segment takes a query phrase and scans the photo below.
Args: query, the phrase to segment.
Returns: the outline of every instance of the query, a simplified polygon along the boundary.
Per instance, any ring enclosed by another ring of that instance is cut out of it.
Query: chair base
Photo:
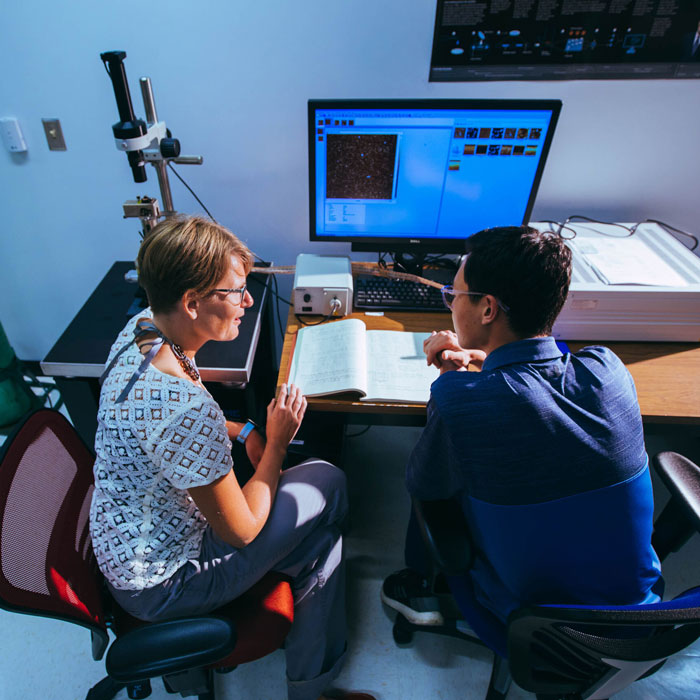
[[[487,691],[486,700],[505,700],[507,694],[512,682],[507,660],[494,653],[494,658],[489,686]]]
[[[179,693],[182,698],[195,696],[200,700],[215,700],[214,681],[214,670],[201,668],[161,677],[166,691],[171,694]],[[129,700],[143,700],[151,695],[151,685],[149,680],[128,684],[116,681],[107,676],[90,689],[85,700],[112,700],[122,689],[126,688]],[[234,669],[218,669],[217,672],[227,672]]]
[[[126,687],[126,684],[118,682],[107,676],[90,689],[86,697],[86,700],[112,700],[119,691]]]
[[[213,669],[198,668],[169,675],[163,677],[163,681],[166,691],[170,693],[179,693],[183,697],[191,697],[196,695],[199,700],[215,700]]]
[[[460,630],[457,626],[460,620],[452,619],[447,619],[444,625],[419,625],[412,623],[401,614],[397,612],[392,631],[394,640],[397,645],[404,646],[411,643],[415,632],[426,632],[455,638],[478,645],[483,648],[488,648],[478,637]],[[512,681],[509,670],[507,661],[494,653],[494,659],[490,681],[485,700],[505,700]]]
[[[465,633],[457,627],[459,620],[453,619],[447,619],[444,625],[426,625],[414,624],[401,614],[397,612],[392,631],[394,640],[397,645],[406,645],[411,643],[415,632],[425,632],[453,637],[462,640],[473,643],[484,648],[485,646],[482,641],[477,637],[472,634]]]

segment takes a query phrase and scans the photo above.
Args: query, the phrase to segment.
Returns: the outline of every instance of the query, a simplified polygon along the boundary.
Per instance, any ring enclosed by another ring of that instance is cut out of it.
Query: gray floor
[[[418,434],[418,429],[374,427],[365,434],[349,440],[344,462],[351,485],[352,528],[347,543],[350,636],[348,661],[338,681],[338,687],[370,691],[380,700],[403,700],[484,698],[491,666],[491,653],[461,641],[418,634],[411,647],[397,648],[391,636],[392,617],[379,603],[379,589],[384,575],[402,566],[403,531],[409,504],[403,488],[403,463]],[[91,660],[89,633],[74,625],[0,611],[0,700],[20,698],[67,700],[83,699],[89,688],[104,675],[104,663]],[[668,663],[660,672],[616,696],[625,700],[686,700],[700,697],[700,643]],[[285,697],[283,653],[279,652],[217,678],[217,690],[222,700],[280,700]],[[682,552],[670,557],[664,569],[671,595],[700,582],[700,537],[695,536]],[[673,438],[658,436],[647,439],[649,452],[675,448],[698,460],[698,441],[684,432]],[[175,697],[166,693],[160,681],[155,680],[151,697],[156,700]],[[517,700],[534,697],[513,686],[508,700]],[[667,495],[658,486],[657,506],[663,505]],[[124,691],[117,698],[127,698]]]

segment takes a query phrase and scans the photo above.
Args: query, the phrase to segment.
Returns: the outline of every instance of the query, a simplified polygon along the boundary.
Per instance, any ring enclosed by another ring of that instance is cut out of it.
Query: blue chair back
[[[556,500],[526,505],[498,505],[467,497],[463,505],[475,553],[475,559],[468,577],[450,577],[448,583],[463,614],[482,640],[500,655],[506,656],[506,621],[510,613],[526,605],[553,604],[578,605],[593,602],[599,605],[649,604],[659,601],[663,588],[659,561],[651,545],[653,505],[649,471],[646,467],[631,478],[618,484]]]

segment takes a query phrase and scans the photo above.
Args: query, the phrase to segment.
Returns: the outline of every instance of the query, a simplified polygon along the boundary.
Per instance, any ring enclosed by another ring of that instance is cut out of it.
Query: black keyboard
[[[356,278],[354,282],[354,308],[368,310],[426,311],[447,311],[442,300],[440,289],[419,283],[406,280],[372,276]]]

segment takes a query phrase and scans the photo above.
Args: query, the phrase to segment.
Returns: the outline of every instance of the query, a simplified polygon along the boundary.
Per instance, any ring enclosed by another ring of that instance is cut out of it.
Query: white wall
[[[0,29],[0,115],[19,118],[30,151],[24,156],[0,151],[0,179],[4,224],[0,237],[0,320],[20,358],[41,360],[114,260],[134,258],[138,244],[138,220],[121,220],[121,203],[140,194],[159,196],[155,174],[149,165],[147,184],[135,185],[125,156],[115,150],[110,126],[118,119],[112,88],[98,55],[103,51],[123,49],[136,115],[145,117],[137,79],[144,74],[152,78],[158,113],[181,142],[184,154],[204,155],[204,165],[178,168],[215,217],[242,237],[262,256],[289,265],[298,251],[347,252],[348,246],[312,246],[308,241],[306,102],[309,98],[358,97],[530,97],[562,99],[564,106],[532,219],[559,218],[576,212],[625,222],[655,217],[689,230],[698,231],[700,96],[697,81],[608,81],[455,83],[436,84],[427,82],[435,11],[435,0],[339,0],[267,1],[219,0],[100,3],[78,0],[59,4],[26,0],[5,4]],[[40,118],[59,117],[63,127],[68,152],[48,152]],[[202,211],[184,187],[171,177],[175,208],[186,213]]]

